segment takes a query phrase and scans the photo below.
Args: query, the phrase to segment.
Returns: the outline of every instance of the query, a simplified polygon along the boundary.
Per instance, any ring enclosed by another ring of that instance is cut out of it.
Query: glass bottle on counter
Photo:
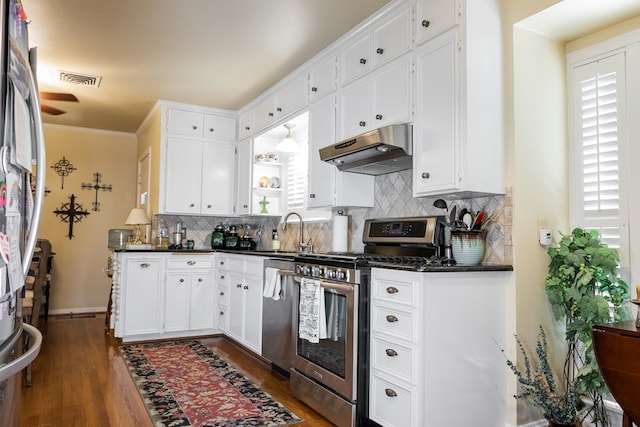
[[[272,249],[275,250],[280,250],[280,242],[278,236],[277,229],[273,229],[272,232]]]
[[[160,218],[159,217],[157,225],[157,248],[163,249],[167,249],[169,245],[169,230],[164,219]]]

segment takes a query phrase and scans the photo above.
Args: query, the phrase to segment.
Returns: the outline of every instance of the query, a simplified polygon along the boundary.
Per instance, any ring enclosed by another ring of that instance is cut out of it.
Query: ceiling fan
[[[52,101],[73,102],[79,102],[78,98],[74,95],[70,93],[50,92],[40,92],[39,95],[41,103],[40,107],[42,112],[52,115],[60,115],[66,113],[66,111],[59,109],[43,103],[41,102],[48,100]]]

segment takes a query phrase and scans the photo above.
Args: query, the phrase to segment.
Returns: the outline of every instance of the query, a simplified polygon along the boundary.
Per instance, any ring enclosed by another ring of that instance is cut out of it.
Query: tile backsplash
[[[368,218],[386,218],[431,215],[443,215],[447,212],[433,206],[434,198],[423,197],[417,198],[412,197],[412,170],[408,170],[375,177],[375,202],[373,208],[349,208],[344,210],[349,217],[349,252],[359,252],[363,250],[362,236],[364,220]],[[284,232],[279,224],[281,217],[250,216],[244,217],[211,217],[162,215],[169,227],[180,221],[187,230],[187,238],[193,240],[196,248],[210,248],[211,233],[218,223],[238,226],[240,236],[244,231],[244,225],[249,224],[253,233],[258,230],[258,249],[271,249],[271,230],[277,227],[282,251],[296,251],[298,243],[299,223],[291,223]],[[483,210],[493,217],[488,229],[486,239],[486,248],[483,264],[512,264],[512,254],[511,232],[512,224],[512,200],[511,191],[509,187],[504,195],[447,201],[450,210],[455,205],[458,210],[466,208],[470,211]],[[314,252],[327,252],[332,250],[333,225],[331,220],[320,222],[304,222],[304,241],[311,239]],[[154,217],[151,236],[155,237],[156,221]]]

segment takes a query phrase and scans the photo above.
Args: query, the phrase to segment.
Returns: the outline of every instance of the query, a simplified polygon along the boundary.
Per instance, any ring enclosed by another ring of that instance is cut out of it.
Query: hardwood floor
[[[119,340],[104,334],[104,316],[99,314],[94,317],[60,317],[50,316],[48,321],[41,321],[39,327],[45,338],[39,357],[32,364],[32,376],[33,386],[22,388],[21,417],[21,426],[26,427],[119,427],[137,427],[152,426],[148,414],[118,351]],[[288,379],[274,372],[267,365],[224,338],[208,338],[201,341],[305,421],[294,426],[332,426],[329,422],[307,406],[290,395]]]

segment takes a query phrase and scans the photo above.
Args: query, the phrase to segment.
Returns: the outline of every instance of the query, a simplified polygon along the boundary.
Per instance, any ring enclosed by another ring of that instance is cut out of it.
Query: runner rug
[[[176,427],[191,426],[195,427],[248,426],[273,426],[299,423],[303,420],[295,415],[198,341],[176,342],[124,345],[119,348],[135,384],[156,427]]]

